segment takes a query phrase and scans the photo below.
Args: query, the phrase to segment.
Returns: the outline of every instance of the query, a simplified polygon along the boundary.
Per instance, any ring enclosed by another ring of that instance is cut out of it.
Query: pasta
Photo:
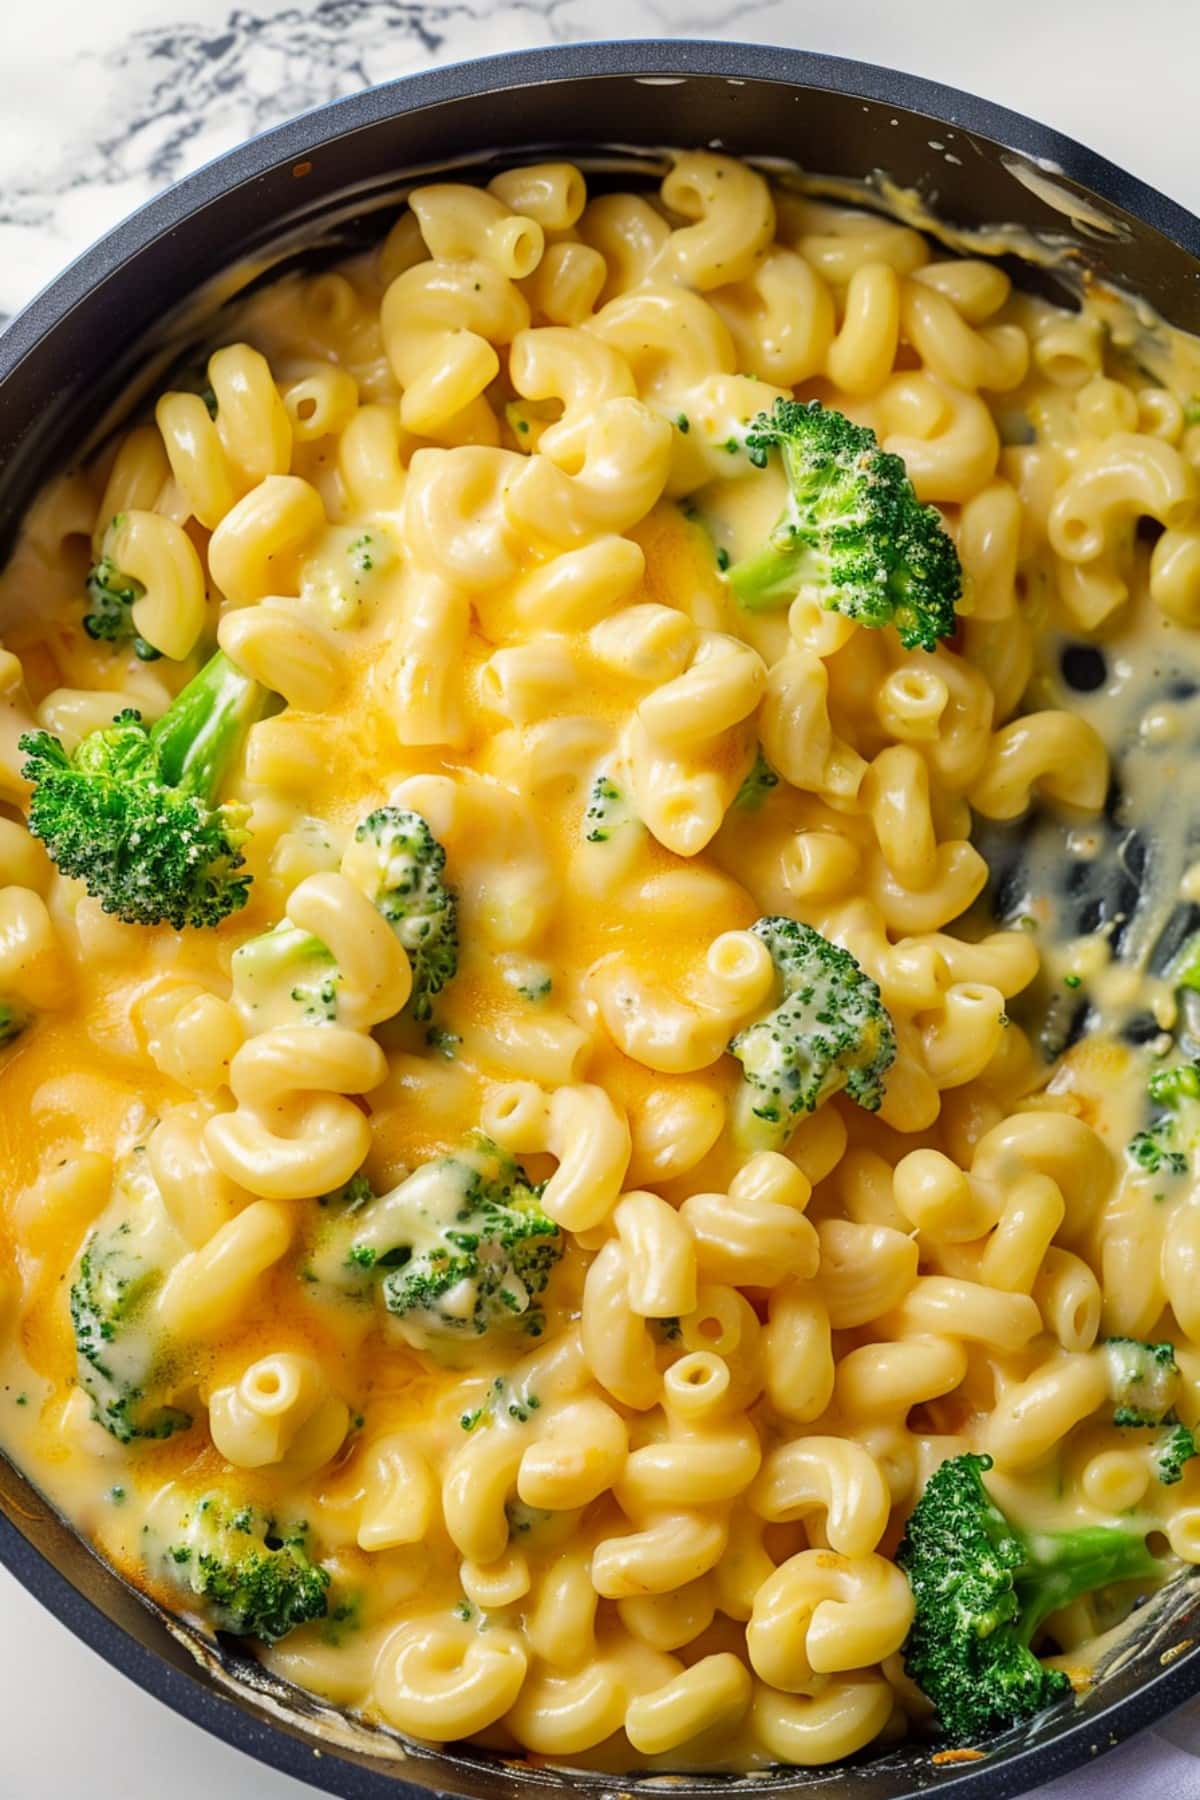
[[[197,381],[179,376],[117,442],[36,502],[0,600],[0,1443],[154,1597],[202,1623],[257,1636],[269,1666],[396,1733],[655,1770],[831,1763],[929,1714],[901,1665],[915,1604],[896,1546],[925,1482],[948,1457],[986,1452],[1006,1509],[1032,1528],[1132,1519],[1182,1563],[1200,1563],[1200,1452],[1164,1476],[1157,1427],[1200,1428],[1200,1211],[1192,1184],[1200,1078],[1186,1058],[1200,951],[1154,934],[1200,891],[1161,804],[1192,752],[1200,677],[1200,520],[1188,351],[1152,375],[1132,362],[1093,300],[1074,312],[1021,293],[985,258],[945,258],[909,226],[810,198],[721,153],[679,153],[655,194],[598,193],[564,161],[416,188],[382,245],[321,274],[257,286]],[[749,601],[737,583],[784,502],[784,475],[755,433],[797,398],[871,427],[961,566],[960,618],[934,634],[843,601],[810,544],[787,593]],[[223,915],[135,924],[49,841],[33,744],[83,750],[140,713],[166,782],[218,809],[234,896]],[[277,1632],[220,1611],[190,1546],[261,1522],[266,1553],[301,1559],[304,1607]],[[244,754],[222,754],[220,809],[177,744],[175,697],[214,651],[248,695]],[[1114,1413],[1110,1337],[1165,1352],[1174,1396],[1146,1430]],[[888,1054],[815,1069],[866,993]],[[834,962],[792,977],[814,940]],[[1045,1647],[1088,1635],[1073,1611]]]

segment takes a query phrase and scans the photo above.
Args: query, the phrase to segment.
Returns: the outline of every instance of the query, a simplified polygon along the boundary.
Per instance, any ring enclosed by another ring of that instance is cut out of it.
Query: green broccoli
[[[1126,1152],[1130,1159],[1148,1174],[1182,1175],[1187,1172],[1188,1162],[1186,1154],[1171,1147],[1175,1132],[1175,1120],[1165,1117],[1148,1128],[1138,1131],[1129,1142]]]
[[[252,1030],[265,1029],[274,1024],[298,1020],[308,1024],[331,1023],[336,1020],[341,973],[326,944],[285,920],[273,928],[246,941],[233,955],[231,969],[235,1000]]]
[[[944,1463],[933,1473],[910,1517],[896,1556],[914,1591],[915,1616],[904,1650],[907,1672],[934,1705],[942,1729],[955,1739],[974,1741],[1032,1717],[1072,1691],[1067,1674],[1042,1663],[1030,1647],[1047,1617],[1096,1589],[1127,1580],[1157,1583],[1163,1572],[1138,1531],[1088,1525],[1065,1533],[1024,1533],[1007,1518],[988,1493],[981,1476],[992,1466],[989,1456],[963,1454]]]
[[[1146,1127],[1135,1133],[1126,1147],[1126,1156],[1137,1169],[1159,1178],[1164,1191],[1155,1195],[1155,1199],[1165,1199],[1175,1183],[1189,1172],[1193,1154],[1200,1140],[1200,1069],[1191,1063],[1166,1065],[1155,1069],[1148,1079],[1147,1093],[1153,1112]]]
[[[376,809],[360,823],[342,861],[343,873],[366,893],[393,930],[409,956],[413,978],[412,994],[405,1010],[417,1021],[431,1017],[433,999],[456,974],[458,957],[457,912],[456,895],[444,882],[445,852],[421,814],[393,806]]]
[[[563,1250],[563,1233],[543,1212],[522,1168],[488,1141],[482,1138],[461,1152],[422,1165],[390,1192],[364,1200],[362,1192],[332,1198],[342,1214],[320,1236],[309,1265],[316,1278],[345,1293],[361,1295],[374,1281],[404,1340],[422,1349],[436,1350],[498,1330],[538,1337],[545,1321],[537,1303]]]
[[[78,1384],[91,1398],[93,1418],[121,1443],[167,1437],[190,1426],[190,1414],[165,1402],[169,1371],[164,1345],[153,1312],[153,1301],[181,1247],[146,1162],[144,1149],[138,1148],[118,1174],[109,1208],[84,1242],[68,1300],[76,1347]]]
[[[584,836],[587,843],[604,843],[610,841],[618,831],[630,826],[641,826],[629,797],[607,772],[601,772],[592,783],[584,816]]]
[[[457,962],[456,896],[441,881],[446,855],[421,815],[389,807],[371,813],[358,828],[342,860],[342,873],[365,893],[404,946],[412,968],[413,988],[404,1012],[419,1021],[430,1018],[433,997],[455,973]],[[298,1019],[311,1025],[337,1021],[342,974],[327,946],[316,937],[285,921],[241,945],[231,960],[235,1000],[254,1031]]]
[[[1200,1099],[1200,1068],[1191,1063],[1171,1065],[1157,1069],[1150,1076],[1147,1089],[1149,1098],[1158,1105],[1173,1108],[1191,1100]]]
[[[769,792],[779,785],[779,776],[770,767],[760,747],[757,753],[755,763],[741,784],[734,798],[733,806],[747,812],[756,812],[760,810]]]
[[[1174,1421],[1172,1409],[1177,1394],[1180,1374],[1173,1345],[1169,1342],[1149,1343],[1127,1337],[1115,1336],[1104,1340],[1101,1347],[1107,1366],[1111,1398],[1115,1404],[1113,1424],[1124,1427],[1151,1427]]]
[[[202,1601],[215,1630],[275,1643],[301,1624],[326,1616],[330,1573],[324,1566],[311,1560],[307,1551],[307,1527],[302,1523],[284,1529],[251,1506],[214,1491],[192,1503],[179,1522],[178,1533],[164,1553],[165,1570],[171,1579]]]
[[[1200,1446],[1197,1442],[1193,1431],[1183,1424],[1174,1423],[1163,1430],[1153,1452],[1153,1462],[1157,1480],[1164,1486],[1177,1484],[1182,1478],[1184,1464],[1200,1454]]]
[[[266,693],[218,652],[182,691],[159,722],[147,729],[136,710],[124,710],[109,726],[89,733],[71,755],[49,731],[28,732],[18,741],[27,758],[22,772],[34,787],[28,823],[63,874],[81,879],[106,910],[130,924],[153,925],[166,921],[177,929],[213,926],[246,903],[251,877],[241,874],[248,808],[217,803],[217,795],[242,747],[248,728],[263,712]]]
[[[145,591],[138,581],[122,573],[108,557],[102,557],[89,571],[85,588],[92,610],[83,616],[83,629],[93,640],[114,643],[131,642],[136,656],[146,662],[158,660],[161,653],[138,634],[132,620],[132,607]]]
[[[726,578],[742,607],[752,612],[784,605],[804,587],[811,587],[826,608],[874,629],[894,623],[904,647],[932,650],[955,630],[955,607],[963,587],[958,555],[936,509],[917,500],[902,459],[881,449],[873,432],[820,403],[780,399],[771,413],[759,413],[746,430],[745,444],[752,462],[762,468],[773,450],[779,451],[789,487],[789,499],[763,550],[732,565]]]
[[[775,1149],[783,1146],[799,1113],[812,1111],[842,1088],[865,1110],[876,1111],[883,1099],[884,1078],[896,1055],[895,1033],[877,987],[849,952],[832,944],[812,928],[784,917],[763,917],[751,929],[769,948],[783,994],[771,1011],[736,1035],[727,1047],[742,1065],[744,1078],[735,1103],[734,1128],[736,1137],[746,1148]]]
[[[33,1016],[29,1008],[17,999],[0,997],[0,1050],[4,1049],[18,1038],[32,1021]]]

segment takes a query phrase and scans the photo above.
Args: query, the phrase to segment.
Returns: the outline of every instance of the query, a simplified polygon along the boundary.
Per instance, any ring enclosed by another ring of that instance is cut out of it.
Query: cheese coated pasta
[[[1126,1524],[1164,1548],[1153,1582],[1200,1558],[1200,867],[1164,805],[1200,752],[1200,489],[1193,443],[1200,353],[1190,339],[1143,367],[1094,296],[1078,311],[1023,293],[985,257],[948,258],[909,226],[814,199],[721,152],[678,153],[656,191],[590,193],[584,171],[558,160],[416,187],[379,248],[257,286],[120,436],[35,504],[0,592],[0,1445],[133,1582],[199,1627],[251,1639],[268,1667],[401,1737],[656,1771],[828,1764],[930,1719],[903,1661],[923,1629],[905,1524],[937,1469],[977,1454],[997,1504],[1029,1531]],[[1048,1617],[1038,1654],[1077,1648],[1080,1611]],[[218,685],[229,717],[195,713]]]

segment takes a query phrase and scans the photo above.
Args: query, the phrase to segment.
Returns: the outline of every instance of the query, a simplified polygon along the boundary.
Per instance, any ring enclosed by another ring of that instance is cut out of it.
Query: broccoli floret
[[[1186,1154],[1171,1147],[1175,1132],[1175,1121],[1166,1116],[1148,1128],[1137,1132],[1129,1142],[1126,1153],[1137,1166],[1151,1174],[1163,1173],[1181,1175],[1187,1172],[1188,1160]]]
[[[241,1504],[220,1493],[211,1493],[195,1502],[180,1521],[178,1532],[164,1556],[168,1576],[202,1601],[215,1629],[273,1644],[298,1626],[326,1615],[329,1570],[310,1559],[307,1550],[307,1527],[302,1523],[284,1529],[248,1504]]]
[[[747,812],[756,812],[761,809],[768,793],[779,784],[779,776],[770,767],[760,747],[757,753],[755,763],[737,791],[733,803],[734,807]]]
[[[1200,1099],[1200,1070],[1192,1063],[1165,1067],[1155,1070],[1149,1078],[1147,1089],[1149,1098],[1154,1102],[1165,1107],[1174,1108],[1186,1101]]]
[[[1149,1343],[1127,1337],[1107,1337],[1102,1346],[1108,1370],[1110,1393],[1115,1405],[1113,1424],[1126,1427],[1148,1427],[1161,1425],[1171,1417],[1180,1375],[1173,1345],[1169,1342]]]
[[[1135,1133],[1126,1147],[1126,1156],[1135,1167],[1162,1180],[1164,1192],[1155,1194],[1155,1199],[1165,1199],[1175,1181],[1188,1174],[1193,1154],[1200,1140],[1200,1072],[1194,1064],[1174,1064],[1154,1069],[1148,1080],[1147,1095],[1154,1112],[1147,1126]]]
[[[86,592],[91,609],[82,619],[84,630],[93,640],[114,643],[131,642],[138,659],[148,662],[158,660],[162,654],[137,633],[132,617],[132,607],[146,592],[139,582],[119,571],[109,557],[102,557],[88,572]]]
[[[413,978],[412,994],[405,1010],[417,1021],[431,1017],[433,999],[457,972],[458,950],[456,894],[444,883],[445,852],[421,814],[390,805],[376,810],[360,823],[342,861],[343,873],[365,892],[392,928],[409,956]]]
[[[311,1025],[336,1021],[341,973],[325,943],[286,921],[244,943],[234,954],[231,965],[234,997],[250,1029],[256,1030],[298,1019]]]
[[[607,772],[603,771],[596,776],[591,787],[584,816],[583,829],[585,841],[589,843],[608,843],[621,828],[640,825],[627,794]]]
[[[19,739],[27,758],[22,772],[34,787],[28,823],[63,874],[81,879],[106,910],[130,924],[153,925],[166,921],[177,929],[213,926],[246,903],[251,877],[241,874],[248,808],[219,804],[217,796],[253,722],[263,711],[265,692],[218,652],[182,691],[160,721],[148,729],[135,710],[121,711],[110,726],[89,733],[71,755],[49,731],[30,732]]]
[[[931,1476],[911,1516],[896,1558],[912,1585],[916,1614],[903,1651],[908,1673],[935,1706],[942,1729],[956,1739],[973,1741],[1032,1717],[1071,1691],[1067,1674],[1043,1664],[1030,1647],[1047,1617],[1085,1594],[1119,1581],[1157,1581],[1162,1571],[1139,1532],[1099,1526],[1058,1533],[1025,1533],[1013,1524],[989,1496],[981,1477],[992,1466],[990,1457],[966,1453],[944,1463]]]
[[[1153,1452],[1153,1462],[1157,1480],[1163,1485],[1174,1485],[1182,1479],[1184,1464],[1200,1454],[1200,1448],[1192,1430],[1182,1424],[1177,1423],[1164,1430]]]
[[[824,607],[874,629],[894,623],[904,647],[932,650],[955,630],[955,607],[963,587],[958,555],[936,509],[917,500],[902,459],[881,449],[873,432],[819,403],[780,399],[771,413],[760,413],[749,425],[744,442],[752,462],[761,467],[777,449],[790,487],[788,501],[763,550],[731,566],[727,577],[737,601],[749,611],[787,604],[803,588],[811,587]]]
[[[122,1444],[139,1439],[163,1439],[191,1425],[190,1414],[165,1402],[166,1358],[160,1330],[153,1316],[153,1302],[179,1246],[142,1150],[137,1150],[117,1177],[111,1205],[83,1245],[68,1301],[76,1345],[77,1380],[92,1402],[92,1417]]]
[[[419,1348],[439,1350],[459,1339],[472,1340],[494,1331],[540,1336],[544,1321],[538,1301],[563,1250],[562,1232],[541,1210],[538,1193],[518,1164],[482,1138],[464,1151],[423,1165],[388,1193],[362,1202],[358,1195],[318,1241],[310,1265],[317,1278],[351,1294],[364,1292],[373,1278],[404,1339]]]
[[[33,1016],[29,1008],[17,999],[0,997],[0,1051],[16,1040],[32,1021]]]
[[[812,1110],[841,1089],[868,1111],[878,1110],[883,1098],[884,1078],[896,1055],[895,1035],[878,987],[849,952],[832,944],[811,928],[785,917],[763,917],[751,929],[769,948],[783,993],[773,1009],[734,1037],[728,1048],[742,1065],[744,1078],[735,1103],[734,1132],[743,1147],[778,1149],[786,1140],[799,1113]]]
[[[1173,958],[1166,972],[1167,979],[1171,981],[1176,989],[1181,988],[1200,993],[1200,932],[1194,932],[1185,940]]]

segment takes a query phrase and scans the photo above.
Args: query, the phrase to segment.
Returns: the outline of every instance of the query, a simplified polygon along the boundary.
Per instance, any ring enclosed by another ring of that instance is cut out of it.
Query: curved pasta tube
[[[644,1412],[658,1403],[662,1389],[662,1380],[657,1367],[653,1342],[644,1317],[634,1311],[629,1301],[629,1269],[625,1251],[617,1240],[608,1240],[589,1266],[583,1294],[581,1333],[585,1359],[596,1380],[623,1405]]]
[[[759,1591],[746,1632],[747,1651],[756,1673],[782,1692],[803,1693],[811,1690],[814,1675],[843,1672],[871,1666],[900,1650],[915,1612],[913,1596],[904,1573],[887,1559],[870,1552],[852,1558],[827,1550],[804,1550],[778,1568]]]
[[[836,386],[855,396],[874,393],[886,380],[894,365],[900,330],[900,285],[894,270],[886,263],[865,263],[854,270],[846,287],[842,322],[826,355],[826,373]]]
[[[197,551],[186,533],[173,521],[148,511],[130,510],[118,515],[104,538],[104,552],[123,573],[141,584],[146,592],[132,603],[132,621],[138,633],[161,654],[180,661],[191,653],[204,627],[206,600],[204,572]]]
[[[297,1199],[333,1191],[359,1170],[371,1142],[369,1121],[352,1101],[341,1096],[362,1094],[379,1085],[387,1077],[387,1061],[380,1047],[366,1035],[336,1025],[277,1027],[251,1040],[238,1051],[230,1067],[230,1085],[237,1105],[235,1111],[216,1115],[205,1128],[205,1143],[216,1166],[250,1192],[272,1199]]]
[[[1151,516],[1168,529],[1177,530],[1191,523],[1197,504],[1196,476],[1177,450],[1162,440],[1133,432],[1118,432],[1108,436],[1059,489],[1046,521],[1050,547],[1068,562],[1089,562],[1111,548],[1118,525],[1132,517]]]
[[[511,527],[525,539],[552,548],[564,548],[601,533],[621,533],[642,519],[659,498],[667,482],[672,438],[669,425],[635,397],[601,400],[579,433],[578,446],[571,446],[572,470],[560,466],[549,453],[524,459],[504,490],[504,508]]]
[[[196,1092],[211,1092],[227,1083],[229,1063],[246,1036],[235,1007],[196,984],[185,984],[149,994],[139,1008],[145,1030],[147,1051],[161,1073]]]
[[[1005,1473],[1029,1468],[1048,1456],[1075,1425],[1095,1411],[1107,1399],[1108,1379],[1103,1359],[1095,1355],[1062,1353],[1056,1360],[1043,1364],[1031,1376],[1002,1392],[984,1424],[981,1441],[999,1469]]]
[[[172,473],[160,435],[153,426],[145,425],[129,430],[120,443],[99,502],[89,526],[94,554],[98,557],[103,553],[105,537],[117,516],[126,511],[153,511],[165,485]]]
[[[466,710],[462,704],[462,662],[471,621],[471,603],[463,592],[435,574],[418,569],[408,577],[396,661],[390,682],[391,714],[399,744],[416,746],[432,743],[466,743]]]
[[[664,409],[716,374],[734,374],[737,357],[730,334],[716,311],[697,295],[675,287],[639,288],[605,304],[585,326],[622,354],[632,372],[640,393],[661,404]]]
[[[173,1224],[192,1249],[205,1245],[219,1228],[233,1217],[249,1197],[216,1168],[204,1145],[204,1129],[214,1110],[210,1102],[193,1102],[166,1109],[146,1145],[147,1162]]]
[[[589,971],[585,982],[612,1039],[628,1057],[656,1071],[675,1074],[691,1072],[710,1066],[723,1053],[731,1036],[766,1000],[774,984],[774,969],[764,943],[750,932],[729,931],[714,940],[707,951],[702,976],[692,978],[685,996],[674,995],[643,975],[630,959],[617,952],[601,959]]]
[[[609,297],[623,294],[642,285],[648,277],[670,236],[670,226],[660,213],[643,197],[635,194],[605,194],[590,200],[578,222],[578,231],[585,244],[595,249],[604,257],[608,270],[604,293]]]
[[[834,1218],[823,1220],[818,1228],[820,1247],[820,1285],[833,1330],[853,1329],[871,1322],[900,1304],[917,1279],[919,1247],[906,1232],[881,1225]]]
[[[1094,727],[1080,716],[1063,711],[1046,711],[1028,714],[1001,728],[993,738],[985,766],[969,791],[972,805],[986,817],[1005,820],[1020,816],[1031,804],[1035,793],[1087,812],[1098,812],[1103,805],[1109,781],[1109,763],[1106,748]]]
[[[356,511],[372,516],[398,512],[403,505],[407,476],[405,458],[411,455],[414,443],[401,428],[395,407],[378,404],[365,404],[358,407],[339,437],[337,449],[337,467],[348,504]]]
[[[614,1486],[627,1460],[629,1431],[619,1413],[597,1397],[586,1395],[552,1411],[542,1423],[536,1440],[523,1450],[516,1478],[517,1493],[526,1504],[547,1511],[564,1511],[587,1505]]]
[[[417,1441],[407,1434],[395,1433],[373,1438],[361,1452],[366,1465],[363,1496],[355,1538],[360,1548],[370,1553],[425,1541],[440,1510],[440,1495],[432,1467]]]
[[[661,1687],[630,1702],[625,1714],[625,1733],[634,1749],[645,1755],[660,1755],[677,1748],[703,1731],[730,1729],[743,1717],[751,1701],[753,1681],[740,1657],[726,1651],[701,1658]]]
[[[686,1223],[673,1207],[653,1193],[634,1190],[623,1195],[612,1214],[612,1223],[625,1252],[628,1275],[628,1294],[632,1310],[644,1317],[675,1318],[696,1306],[697,1275],[695,1246]]]
[[[509,377],[519,396],[539,402],[554,400],[562,402],[562,416],[540,432],[536,449],[566,468],[581,461],[587,453],[588,428],[599,406],[612,399],[636,397],[636,385],[623,355],[592,333],[559,327],[544,327],[518,332],[509,351]]]
[[[375,1660],[372,1689],[375,1700],[386,1721],[397,1729],[437,1743],[471,1736],[502,1717],[514,1704],[525,1680],[529,1660],[517,1632],[495,1628],[483,1636],[449,1616],[437,1615],[406,1621],[384,1641]]]
[[[437,572],[452,584],[487,591],[511,579],[518,569],[524,547],[506,509],[507,489],[528,460],[513,453],[479,444],[448,449],[418,449],[411,458],[404,498],[405,538],[414,561]]]
[[[773,1288],[787,1279],[807,1280],[816,1274],[820,1258],[820,1243],[815,1229],[803,1213],[812,1192],[807,1178],[786,1156],[770,1151],[754,1155],[733,1178],[727,1194],[694,1194],[683,1202],[678,1215],[693,1237],[698,1270],[709,1280],[744,1286]]]
[[[731,764],[729,753],[758,703],[768,679],[762,660],[751,648],[721,632],[700,632],[688,668],[641,701],[625,732],[623,749],[636,813],[664,847],[683,857],[698,854],[715,834],[737,790],[742,772],[741,759]]]
[[[448,429],[477,402],[500,369],[495,345],[506,345],[530,323],[527,302],[506,275],[484,260],[473,260],[419,263],[397,276],[387,288],[381,304],[381,328],[388,360],[402,389],[400,419],[406,430],[428,438]]]
[[[156,407],[156,421],[173,475],[198,522],[214,530],[244,492],[267,476],[289,472],[293,443],[293,427],[265,357],[244,343],[218,349],[209,359],[206,373],[216,401],[215,420],[201,396],[174,391],[163,396]]]
[[[495,1089],[484,1105],[484,1128],[498,1144],[517,1153],[548,1152],[560,1165],[543,1190],[540,1203],[548,1216],[568,1231],[587,1231],[608,1217],[621,1190],[631,1151],[629,1124],[604,1088],[589,1084],[560,1087],[548,1096],[531,1082],[517,1082]]]
[[[927,1071],[940,1090],[961,1086],[982,1074],[999,1049],[1007,1023],[1002,992],[983,983],[958,982],[946,989],[940,1011],[922,1031],[922,1056]]]
[[[521,280],[532,274],[541,259],[545,243],[542,225],[534,218],[522,215],[496,193],[465,184],[442,182],[412,190],[408,201],[431,257],[440,262],[470,262],[477,258],[511,280]]]
[[[977,396],[938,380],[931,372],[897,374],[881,392],[878,403],[883,424],[882,441],[885,450],[901,457],[920,500],[947,503],[968,501],[991,481],[995,473],[1000,447],[996,426],[986,405]]]
[[[462,1555],[481,1565],[491,1564],[503,1554],[510,1539],[506,1505],[514,1487],[524,1448],[524,1433],[504,1428],[475,1433],[450,1459],[443,1472],[442,1503],[447,1531]]]
[[[488,183],[488,191],[496,196],[515,213],[534,219],[548,231],[565,231],[575,225],[584,209],[587,199],[586,181],[579,168],[568,162],[546,162],[523,165],[501,172]]]
[[[866,1345],[847,1353],[837,1365],[834,1387],[838,1406],[847,1419],[871,1419],[903,1416],[914,1406],[953,1391],[966,1376],[968,1356],[959,1340],[933,1335],[924,1335]]]
[[[670,1438],[632,1449],[615,1491],[622,1508],[631,1518],[640,1519],[661,1510],[733,1500],[745,1491],[756,1478],[763,1456],[757,1432],[748,1420],[702,1421],[696,1428],[672,1418]]]
[[[895,882],[906,888],[918,890],[928,887],[937,876],[937,841],[932,812],[928,765],[916,749],[903,745],[892,745],[880,752],[868,766],[860,793],[861,804],[871,818],[882,855]]]
[[[835,1371],[829,1314],[817,1282],[787,1281],[774,1288],[768,1304],[768,1321],[763,1336],[765,1388],[773,1408],[783,1417],[797,1423],[808,1423],[823,1414],[834,1393]]]
[[[31,1011],[54,1010],[66,1004],[71,988],[69,965],[45,902],[34,890],[14,884],[0,889],[0,995],[25,1003]]]
[[[835,328],[832,295],[812,266],[793,251],[777,248],[768,251],[743,281],[720,287],[709,294],[709,302],[724,322],[734,342],[739,366],[756,370],[767,380],[790,388],[822,371]]]
[[[647,1594],[669,1593],[707,1573],[717,1565],[728,1544],[728,1527],[724,1520],[691,1509],[657,1513],[645,1527],[598,1542],[592,1558],[592,1582],[602,1598],[618,1599]]]
[[[679,278],[693,288],[704,290],[747,278],[774,235],[775,211],[769,186],[761,174],[736,159],[701,150],[679,153],[659,189],[664,205],[693,223],[672,231],[664,253]]]
[[[216,1388],[208,1400],[210,1430],[215,1448],[234,1467],[255,1469],[282,1461],[296,1445],[299,1436],[329,1396],[320,1363],[313,1356],[282,1352],[258,1359],[247,1367],[236,1382]],[[341,1416],[341,1438],[348,1422],[348,1408],[335,1401]]]
[[[894,1701],[893,1691],[882,1675],[860,1673],[821,1685],[813,1696],[785,1694],[766,1686],[757,1687],[750,1718],[755,1735],[774,1759],[796,1767],[820,1766],[841,1760],[866,1746],[879,1735],[893,1713]]]
[[[152,1311],[162,1330],[172,1338],[210,1340],[219,1337],[247,1307],[251,1293],[263,1274],[281,1259],[291,1245],[295,1220],[290,1211],[276,1202],[263,1199],[253,1201],[175,1265],[152,1300]]]
[[[298,591],[297,560],[325,524],[325,509],[319,493],[307,482],[293,475],[268,475],[226,514],[210,539],[208,551],[209,570],[216,585],[235,606],[247,605],[268,595]]]
[[[293,608],[264,602],[227,613],[218,626],[218,645],[243,671],[281,696],[289,705],[299,709],[318,710],[335,700],[344,661],[329,632],[298,616]]]
[[[997,392],[1009,391],[1022,383],[1029,365],[1029,343],[1020,325],[1002,324],[976,330],[947,295],[937,292],[922,272],[915,280],[903,282],[900,292],[900,315],[904,336],[932,372],[948,384],[963,390],[984,388]]]
[[[1042,1321],[1037,1302],[1026,1293],[1004,1292],[970,1281],[941,1276],[919,1276],[896,1310],[891,1323],[902,1335],[941,1334],[981,1343],[1004,1353],[1021,1350],[1042,1330]]]
[[[824,661],[810,651],[795,649],[778,660],[768,672],[760,718],[760,731],[764,752],[771,766],[793,786],[838,802],[856,799],[869,766],[857,752],[835,734],[828,707],[829,673]]]
[[[859,1443],[838,1437],[814,1436],[784,1444],[769,1453],[749,1496],[750,1506],[768,1521],[806,1520],[821,1514],[825,1540],[833,1551],[849,1557],[863,1556],[876,1548],[888,1524],[892,1503],[891,1492],[875,1458]]]
[[[1048,1177],[1062,1194],[1066,1209],[1062,1230],[1066,1243],[1074,1243],[1088,1230],[1112,1183],[1113,1155],[1096,1131],[1084,1121],[1059,1111],[1021,1112],[993,1127],[977,1143],[971,1170],[972,1182],[999,1193],[1028,1170]]]
[[[412,990],[412,974],[407,954],[385,919],[364,893],[342,874],[330,871],[311,875],[298,884],[287,901],[286,916],[293,925],[319,939],[331,952],[339,972],[339,1016],[351,1030],[363,1031],[397,1014],[407,1002]]]

